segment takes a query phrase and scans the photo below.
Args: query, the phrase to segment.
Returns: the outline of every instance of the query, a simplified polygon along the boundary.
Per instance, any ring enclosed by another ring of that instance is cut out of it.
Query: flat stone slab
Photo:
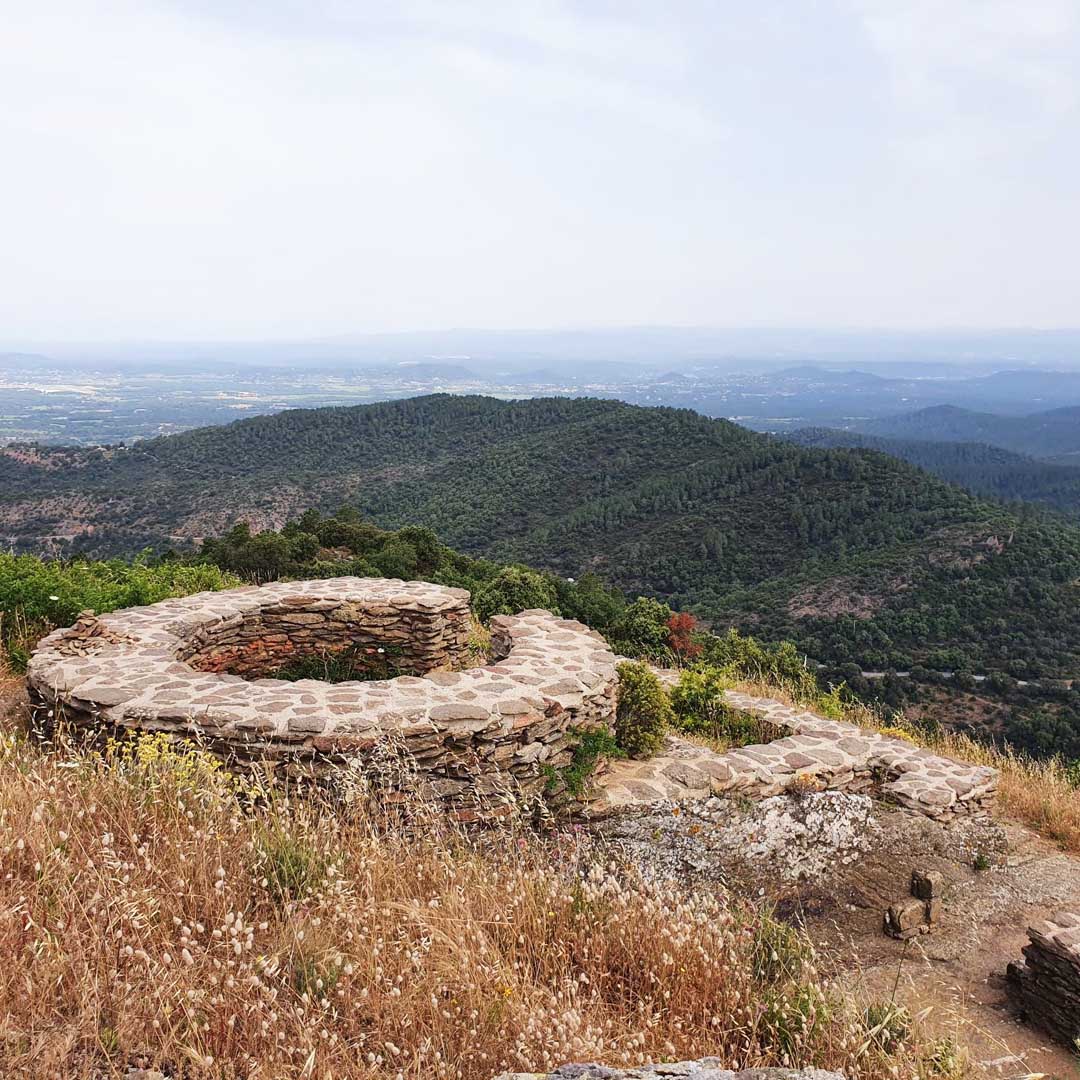
[[[677,737],[668,737],[661,752],[647,761],[612,761],[602,780],[602,788],[584,811],[594,819],[661,800],[676,803],[719,795],[740,795],[756,799],[768,798],[792,789],[872,792],[932,818],[984,813],[996,790],[997,770],[941,757],[908,742],[826,718],[779,701],[728,691],[725,696],[733,708],[759,716],[788,735],[769,743],[719,753]]]

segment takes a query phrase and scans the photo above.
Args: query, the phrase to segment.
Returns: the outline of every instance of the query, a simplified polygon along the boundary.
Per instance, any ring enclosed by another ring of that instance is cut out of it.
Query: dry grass
[[[920,1067],[913,1036],[880,1005],[866,1016],[847,988],[832,988],[820,978],[808,944],[798,933],[737,901],[638,881],[598,861],[586,838],[574,831],[537,838],[519,825],[473,837],[429,823],[408,832],[380,830],[358,800],[334,803],[261,798],[256,808],[211,759],[145,736],[132,750],[99,756],[38,749],[9,734],[0,743],[0,1053],[0,1076],[80,1080],[121,1075],[134,1062],[188,1078],[462,1078],[486,1080],[504,1070],[540,1070],[574,1059],[622,1063],[716,1054],[732,1065],[816,1065],[879,1080]]]
[[[936,752],[974,763],[989,765],[1000,771],[996,810],[999,815],[1019,822],[1058,844],[1065,851],[1080,854],[1080,791],[1058,759],[1037,760],[1010,750],[984,745],[963,734],[943,734],[924,741]]]
[[[1080,789],[1060,759],[1036,759],[1007,747],[1002,747],[978,741],[966,734],[950,732],[927,733],[914,728],[905,728],[906,734],[937,754],[997,769],[1000,775],[993,813],[1001,818],[1018,822],[1057,844],[1065,851],[1080,854]],[[879,716],[865,706],[856,706],[850,713],[850,720],[861,725],[888,729]]]

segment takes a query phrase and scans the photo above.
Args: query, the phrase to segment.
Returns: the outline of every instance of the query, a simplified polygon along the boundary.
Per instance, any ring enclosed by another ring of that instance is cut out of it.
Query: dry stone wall
[[[1080,913],[1060,912],[1029,931],[1030,943],[1022,949],[1026,963],[1010,963],[1007,970],[1007,986],[1009,994],[1024,1017],[1073,1048],[1080,1051]]]
[[[193,627],[176,658],[201,671],[233,673],[247,678],[272,673],[275,668],[301,657],[353,649],[382,652],[392,666],[403,674],[422,675],[430,671],[459,666],[468,648],[470,624],[469,594],[464,590],[390,583],[369,585],[347,599],[290,594],[271,604],[260,603],[257,608]]]
[[[540,609],[492,619],[493,663],[456,671],[467,649],[470,623],[468,592],[426,583],[340,577],[208,593],[78,620],[77,625],[44,638],[28,667],[28,688],[46,725],[61,721],[94,737],[137,729],[199,740],[233,763],[268,762],[282,775],[319,778],[358,762],[369,776],[447,803],[452,814],[475,818],[479,804],[508,808],[513,797],[539,793],[572,756],[576,730],[614,725],[618,660],[598,633]],[[759,799],[809,787],[881,795],[934,818],[984,813],[996,786],[995,770],[937,757],[925,749],[774,701],[728,692],[731,705],[759,715],[784,738],[719,754],[673,737],[652,761],[613,761],[579,809],[594,818],[652,803],[737,795]],[[308,679],[292,682],[266,676],[291,659],[349,648],[385,649],[395,665],[411,674],[385,680],[332,683]],[[395,766],[394,777],[378,771],[379,762]],[[402,763],[413,773],[402,779]]]
[[[612,763],[604,785],[587,808],[589,816],[596,818],[661,801],[680,802],[730,795],[760,800],[791,791],[822,789],[882,796],[906,808],[936,819],[985,815],[996,793],[998,775],[995,769],[945,758],[909,742],[824,717],[774,700],[727,690],[725,699],[736,709],[756,715],[785,736],[771,742],[718,753],[678,738],[669,738],[662,752],[646,762],[622,761]],[[677,673],[658,671],[663,682],[673,685]]]
[[[232,762],[269,761],[283,775],[321,778],[353,760],[373,766],[388,755],[410,762],[418,794],[446,802],[449,813],[467,819],[543,789],[547,768],[570,763],[575,729],[611,725],[615,710],[616,660],[601,637],[581,624],[538,609],[491,620],[495,660],[486,666],[453,671],[468,641],[468,592],[425,583],[378,579],[340,578],[211,592],[112,613],[45,637],[28,666],[28,685],[40,717],[49,725],[61,721],[93,736],[136,730],[197,739]],[[393,646],[416,674],[386,680],[336,683],[256,677],[289,657],[355,644]]]

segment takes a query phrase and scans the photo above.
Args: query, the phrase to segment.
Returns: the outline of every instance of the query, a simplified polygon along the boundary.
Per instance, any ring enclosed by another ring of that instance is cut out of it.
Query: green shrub
[[[762,645],[755,637],[742,635],[732,627],[724,636],[708,635],[702,637],[703,650],[700,657],[701,662],[730,671],[736,678],[766,683],[784,688],[798,700],[810,700],[819,692],[816,676],[807,668],[803,654],[788,640],[772,645]]]
[[[642,662],[626,662],[618,666],[619,683],[616,722],[616,743],[631,758],[645,758],[656,752],[662,744],[665,732],[672,725],[673,715],[668,696],[654,672]]]
[[[609,635],[627,607],[626,599],[622,593],[604,582],[594,573],[586,572],[575,582],[562,579],[555,582],[559,608],[564,617],[580,621],[594,629]]]
[[[675,725],[681,730],[690,733],[713,735],[722,727],[732,711],[724,699],[724,693],[730,682],[719,669],[710,665],[704,665],[699,668],[683,670],[670,696]]]
[[[822,692],[817,695],[814,704],[818,712],[823,716],[831,720],[841,721],[845,718],[847,702],[845,696],[846,687],[844,683],[831,686],[828,692]]]
[[[54,627],[72,624],[81,611],[89,609],[98,614],[126,607],[151,604],[167,598],[232,587],[242,582],[213,565],[164,561],[152,564],[143,557],[129,563],[121,560],[95,561],[46,561],[29,555],[19,556],[0,554],[0,644],[17,667],[24,661],[30,641]]]
[[[753,715],[733,707],[726,702],[724,692],[730,681],[726,673],[709,665],[702,665],[696,668],[683,670],[670,695],[675,728],[685,733],[702,736],[720,743],[726,747],[754,745],[771,741],[778,735],[774,728]]]
[[[557,599],[555,589],[551,581],[540,573],[518,566],[508,566],[499,571],[494,578],[480,587],[473,596],[473,607],[478,617],[485,621],[495,614],[515,614],[523,610],[537,608],[557,611]]]
[[[547,790],[549,794],[564,790],[576,798],[586,793],[589,779],[593,773],[600,757],[619,758],[627,756],[607,729],[599,728],[575,732],[579,737],[571,763],[562,769],[551,769],[548,778]]]
[[[1080,758],[1065,764],[1064,769],[1065,777],[1067,781],[1072,787],[1080,789]]]
[[[621,650],[635,656],[659,657],[667,652],[668,622],[673,614],[672,609],[667,605],[649,597],[639,597],[627,606],[612,628],[611,637]]]
[[[327,867],[324,859],[295,828],[275,819],[261,825],[255,836],[255,850],[259,869],[272,898],[280,904],[301,900],[315,891],[325,878]]]

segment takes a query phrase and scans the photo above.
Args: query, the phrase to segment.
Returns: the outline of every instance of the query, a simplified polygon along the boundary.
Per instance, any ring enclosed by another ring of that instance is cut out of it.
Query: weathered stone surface
[[[944,889],[944,875],[939,871],[924,871],[916,869],[912,872],[911,891],[913,896],[923,900],[931,900],[941,897]]]
[[[583,812],[594,818],[639,808],[653,790],[661,800],[680,802],[729,794],[763,800],[787,791],[830,790],[855,793],[874,792],[902,806],[939,820],[959,815],[985,815],[997,787],[997,770],[942,758],[902,740],[827,719],[774,700],[727,691],[728,704],[759,717],[785,736],[767,744],[740,748],[721,754],[679,738],[668,738],[662,752],[647,762],[613,762],[604,784]],[[661,680],[670,685],[678,678],[678,672],[657,670]],[[709,778],[705,785],[697,779],[702,773]]]
[[[915,898],[911,898],[892,905],[886,912],[884,926],[886,933],[901,940],[927,932],[929,928],[929,921],[926,902]]]
[[[41,642],[28,667],[28,685],[45,727],[61,721],[94,737],[130,730],[162,731],[176,738],[194,738],[237,765],[269,756],[286,775],[316,778],[331,775],[347,762],[370,763],[373,778],[386,749],[412,764],[414,787],[459,804],[475,797],[542,787],[545,763],[564,763],[570,729],[612,726],[615,711],[616,659],[600,636],[582,625],[539,610],[492,619],[495,662],[486,667],[450,672],[467,648],[470,622],[468,592],[426,583],[379,579],[340,578],[316,581],[279,583],[197,595],[97,617],[84,615],[75,629],[56,631]],[[262,676],[289,658],[357,645],[373,649],[394,647],[393,663],[411,673],[389,680],[329,684],[312,679],[292,683]]]
[[[1072,912],[1058,912],[1049,919],[1029,929],[1030,942],[1022,951],[1027,961],[1022,963],[1009,963],[1007,971],[1007,992],[1023,1017],[1074,1049],[1080,1039],[1080,914]]]

